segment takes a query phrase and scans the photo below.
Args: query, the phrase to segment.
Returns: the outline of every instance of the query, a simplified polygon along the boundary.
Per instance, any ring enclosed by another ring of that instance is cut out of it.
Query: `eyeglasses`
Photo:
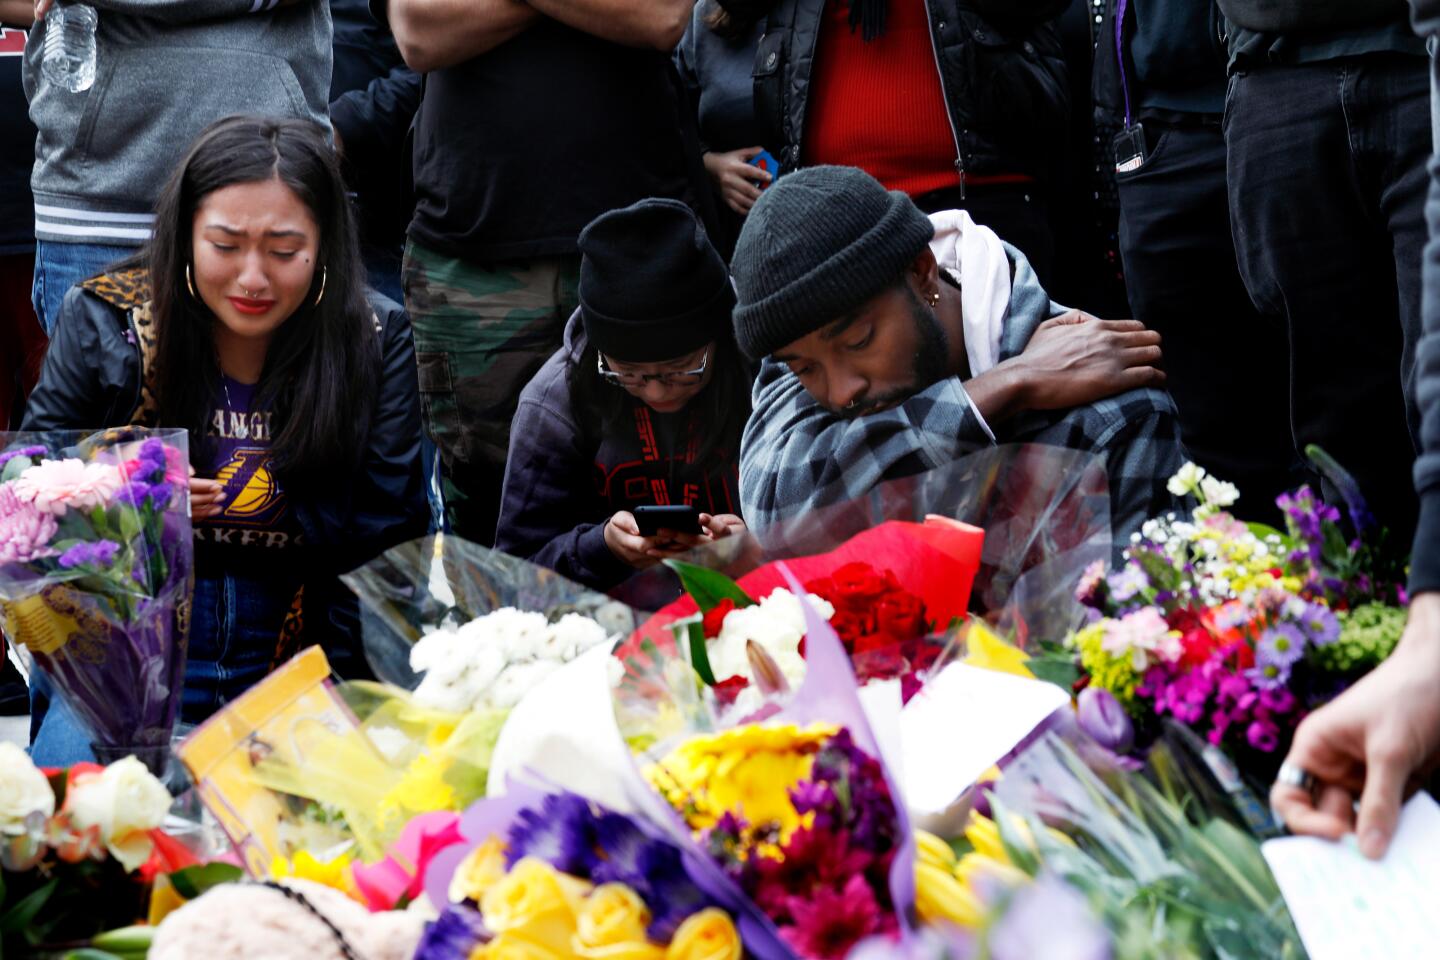
[[[707,369],[710,348],[707,347],[700,366],[693,370],[661,373],[655,374],[623,373],[608,369],[604,355],[597,354],[597,368],[599,375],[613,385],[630,388],[642,388],[650,382],[657,382],[664,386],[692,386],[700,383]]]

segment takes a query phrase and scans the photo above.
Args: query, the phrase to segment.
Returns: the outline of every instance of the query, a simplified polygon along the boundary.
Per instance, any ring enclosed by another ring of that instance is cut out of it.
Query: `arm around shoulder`
[[[633,47],[654,49],[669,54],[678,45],[690,23],[695,0],[528,0],[530,5],[543,14],[574,28],[606,40]]]

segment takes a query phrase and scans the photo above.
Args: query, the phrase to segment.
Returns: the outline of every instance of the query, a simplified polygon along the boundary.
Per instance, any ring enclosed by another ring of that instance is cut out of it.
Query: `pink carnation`
[[[1144,672],[1155,659],[1165,663],[1174,663],[1184,653],[1179,633],[1171,628],[1158,609],[1152,606],[1142,608],[1108,624],[1101,646],[1104,651],[1117,658],[1130,654],[1135,671]]]
[[[58,530],[55,517],[20,499],[15,490],[16,482],[0,485],[0,563],[24,563],[34,559],[55,556],[55,551],[49,548],[48,543]]]
[[[62,460],[45,460],[24,470],[14,482],[16,495],[21,501],[33,504],[38,509],[58,517],[64,516],[69,508],[84,510],[107,506],[124,484],[120,471],[115,465],[97,462],[87,463],[78,459],[71,458]]]

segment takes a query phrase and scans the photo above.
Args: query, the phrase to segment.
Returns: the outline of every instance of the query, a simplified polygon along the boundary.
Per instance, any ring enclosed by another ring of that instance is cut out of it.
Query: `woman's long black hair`
[[[690,435],[697,443],[694,462],[708,474],[727,468],[738,460],[742,432],[751,411],[751,390],[754,380],[754,367],[739,350],[732,333],[727,331],[717,336],[708,364],[713,373],[705,388],[686,405]],[[578,361],[569,363],[567,371],[573,409],[586,444],[597,447],[607,431],[622,427],[627,413],[639,400],[620,387],[606,382],[598,373],[596,348],[587,344]]]
[[[142,259],[150,273],[157,342],[155,381],[160,424],[188,428],[194,445],[206,444],[208,423],[221,382],[213,331],[214,315],[190,292],[185,269],[192,259],[194,214],[206,196],[225,187],[276,179],[290,188],[307,207],[320,230],[315,275],[305,301],[278,329],[268,351],[257,394],[260,402],[271,405],[275,426],[270,449],[289,485],[313,485],[356,464],[365,446],[379,365],[379,345],[367,299],[355,228],[340,169],[327,133],[317,125],[303,120],[236,116],[217,121],[202,133],[167,184],[158,201],[154,236]]]

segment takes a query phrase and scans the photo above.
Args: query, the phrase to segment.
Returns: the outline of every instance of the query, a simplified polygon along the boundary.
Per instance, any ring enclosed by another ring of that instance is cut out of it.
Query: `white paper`
[[[952,820],[964,815],[956,805],[966,790],[1050,715],[1070,702],[1066,692],[1053,684],[956,663],[929,680],[920,693],[899,711],[898,721],[884,715],[898,706],[898,681],[892,683],[897,689],[882,698],[862,689],[862,699],[873,730],[902,785],[908,808],[923,828],[949,830]],[[899,764],[892,760],[898,749]]]
[[[1261,847],[1286,901],[1311,960],[1419,960],[1440,957],[1440,807],[1429,795],[1420,793],[1406,805],[1386,858],[1376,863],[1360,855],[1353,835],[1338,843],[1310,837],[1289,837],[1267,841]]]

